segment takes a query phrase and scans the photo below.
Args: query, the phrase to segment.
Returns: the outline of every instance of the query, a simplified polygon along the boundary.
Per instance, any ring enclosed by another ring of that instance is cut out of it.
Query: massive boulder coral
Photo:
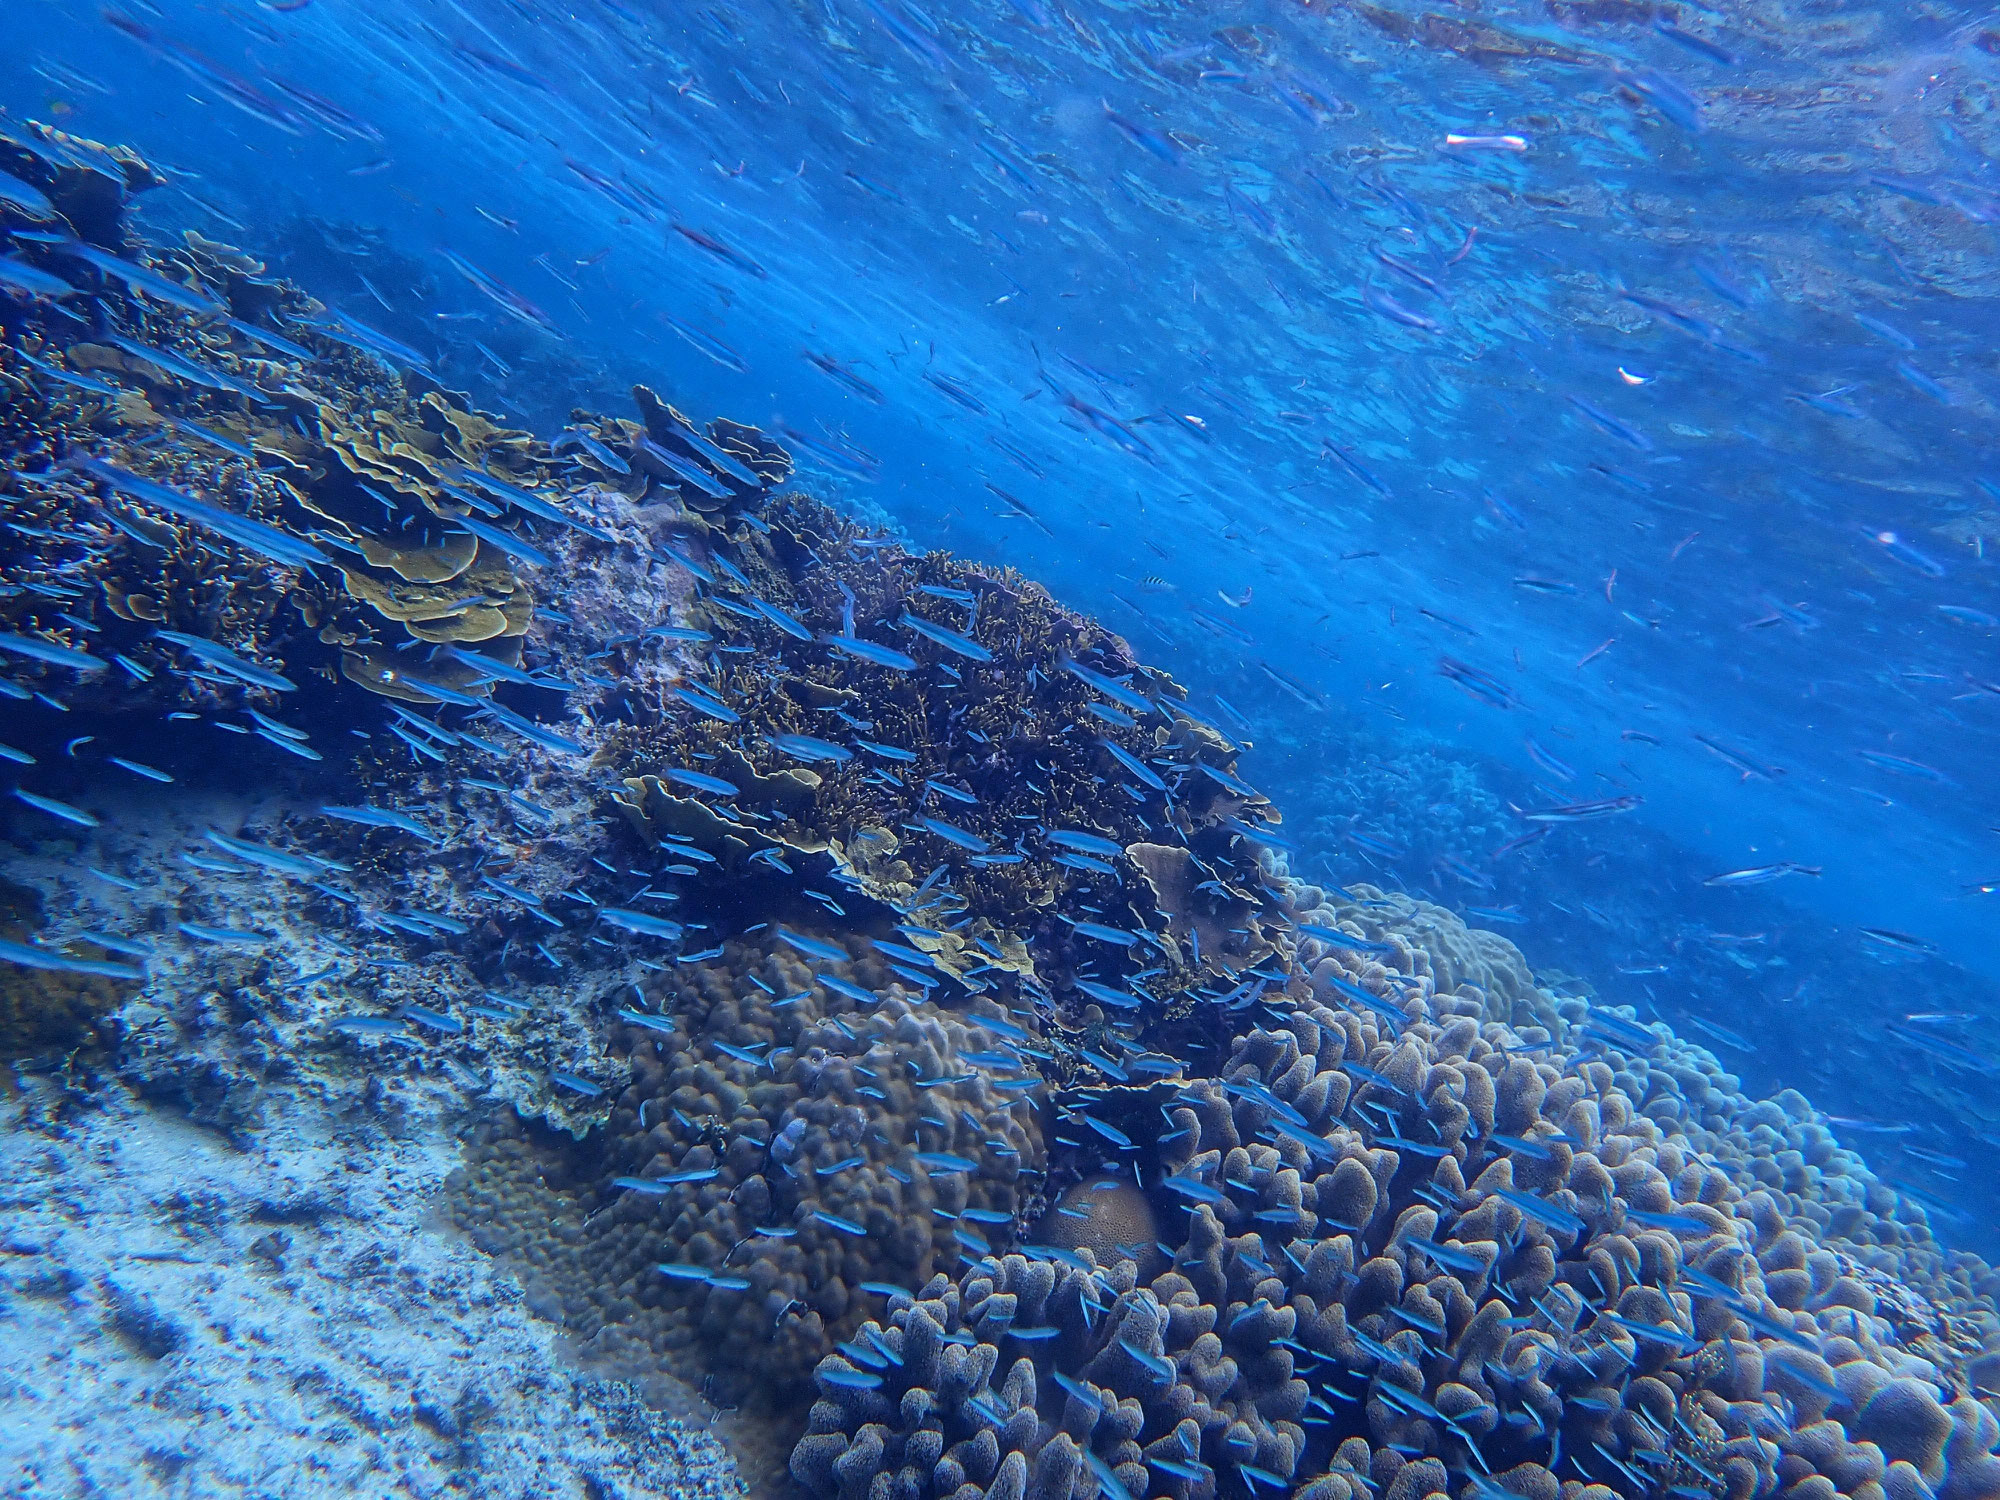
[[[1399,973],[1426,984],[1433,995],[1458,997],[1475,1007],[1468,1013],[1525,1026],[1540,1026],[1554,1036],[1564,1036],[1567,1022],[1560,1001],[1537,984],[1525,957],[1513,943],[1491,931],[1471,927],[1447,909],[1403,893],[1384,891],[1364,883],[1330,889],[1285,879],[1274,857],[1266,855],[1271,883],[1284,891],[1284,903],[1299,923],[1346,931],[1365,941],[1386,945],[1393,958],[1383,960]],[[1301,946],[1301,956],[1315,965],[1339,946],[1309,936]],[[1580,1019],[1584,1008],[1572,1001],[1568,1020]],[[1466,1013],[1464,1005],[1456,1005],[1453,1013]]]
[[[797,944],[732,940],[713,961],[675,971],[653,990],[657,1008],[622,1010],[615,1043],[632,1072],[602,1128],[558,1167],[515,1119],[496,1121],[474,1152],[459,1195],[459,1217],[483,1248],[524,1254],[565,1290],[568,1325],[613,1355],[636,1349],[694,1371],[713,1367],[732,1396],[797,1381],[880,1300],[879,1284],[918,1282],[1016,1238],[1022,1215],[1039,1197],[1047,1157],[1030,1074],[1006,1067],[994,1049],[1022,1028],[991,1001],[959,1014],[932,1005],[877,952],[840,960],[832,938],[791,933]],[[551,1194],[571,1185],[591,1204],[589,1228],[547,1244]]]

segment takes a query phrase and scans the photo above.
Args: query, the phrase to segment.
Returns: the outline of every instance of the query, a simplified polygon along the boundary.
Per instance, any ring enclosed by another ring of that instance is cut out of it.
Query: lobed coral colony
[[[522,1267],[592,1350],[704,1381],[718,1400],[760,1401],[796,1427],[790,1474],[818,1500],[1073,1500],[1290,1494],[1298,1500],[1754,1500],[1982,1500],[2000,1496],[2000,1278],[1932,1240],[1923,1209],[1878,1184],[1797,1093],[1751,1102],[1709,1054],[1615,1009],[1549,992],[1510,943],[1408,896],[1312,887],[1288,873],[1278,811],[1238,774],[1239,746],[1188,712],[1181,689],[1021,576],[907,548],[790,489],[784,449],[749,426],[694,422],[641,386],[632,418],[578,415],[552,442],[503,428],[427,376],[414,352],[309,298],[249,256],[191,235],[165,249],[127,239],[122,207],[156,179],[140,160],[37,127],[0,146],[12,192],[0,408],[18,586],[2,602],[11,694],[233,719],[316,789],[227,853],[292,881],[311,918],[355,941],[406,944],[380,983],[388,1014],[334,1018],[312,1044],[388,1072],[452,1058],[515,1080],[512,1105],[473,1120],[453,1209],[473,1243]],[[8,958],[130,989],[144,967],[20,941]],[[542,1012],[491,992],[524,961],[538,967]]]

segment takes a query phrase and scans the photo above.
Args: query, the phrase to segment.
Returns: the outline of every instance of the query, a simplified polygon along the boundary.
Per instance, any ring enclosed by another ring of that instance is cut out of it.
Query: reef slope
[[[2000,1281],[1982,1261],[1937,1244],[1922,1205],[1886,1189],[1799,1094],[1754,1102],[1713,1055],[1630,1013],[1544,987],[1514,944],[1409,897],[1309,885],[1290,872],[1280,811],[1242,778],[1239,746],[1116,636],[1014,573],[920,552],[792,488],[784,448],[742,423],[693,420],[641,385],[628,416],[582,414],[550,438],[504,429],[400,347],[221,244],[131,242],[121,214],[152,177],[140,160],[38,129],[6,147],[64,229],[20,239],[0,410],[16,536],[0,627],[27,741],[12,873],[42,904],[10,965],[125,989],[45,994],[90,1044],[28,1058],[21,1172],[59,1185],[28,1224],[18,1315],[43,1348],[87,1325],[109,1330],[76,1380],[21,1367],[9,1402],[71,1402],[81,1426],[21,1438],[48,1471],[95,1462],[91,1377],[155,1415],[102,1441],[166,1474],[231,1380],[295,1388],[221,1446],[245,1476],[322,1423],[343,1477],[380,1472],[421,1493],[486,1416],[502,1484],[727,1490],[714,1456],[613,1389],[554,1376],[494,1395],[495,1368],[550,1369],[547,1318],[609,1369],[669,1372],[786,1430],[791,1477],[819,1500],[1301,1499],[1986,1500],[2000,1495]],[[171,1106],[233,1146],[172,1151],[156,1125],[111,1152],[131,1097]],[[474,1250],[427,1229],[433,1194]],[[558,1396],[571,1414],[538,1444],[526,1437]],[[446,1378],[469,1338],[481,1379]],[[447,1178],[441,1129],[466,1139]]]

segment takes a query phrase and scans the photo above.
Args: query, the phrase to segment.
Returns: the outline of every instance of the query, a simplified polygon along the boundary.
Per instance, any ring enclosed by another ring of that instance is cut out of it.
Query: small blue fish
[[[291,854],[255,842],[233,838],[212,829],[206,835],[208,841],[236,857],[275,872],[307,880],[322,878],[326,869],[325,862]]]
[[[815,972],[814,978],[825,988],[853,1000],[858,1004],[871,1005],[878,1003],[880,997],[865,988],[837,976]]]
[[[669,1190],[668,1185],[658,1180],[631,1176],[617,1176],[612,1179],[612,1186],[622,1190],[636,1192],[648,1196],[665,1196]]]
[[[647,437],[642,436],[637,439],[636,447],[638,452],[660,469],[664,469],[674,479],[689,486],[701,495],[714,499],[727,499],[731,493],[698,465]]]
[[[131,290],[141,292],[154,299],[187,311],[214,317],[227,317],[227,309],[201,292],[82,241],[73,241],[62,244],[62,252],[86,262],[107,275],[121,281]]]
[[[949,843],[977,854],[987,853],[991,846],[987,841],[953,823],[932,817],[921,817],[915,821],[920,828]]]
[[[465,1029],[464,1023],[441,1012],[413,1004],[405,1004],[401,1013],[403,1019],[444,1035],[461,1035]]]
[[[406,1045],[414,1045],[401,1021],[393,1017],[363,1016],[342,1016],[336,1018],[330,1023],[334,1029],[354,1035],[394,1036],[403,1040]]]
[[[1347,933],[1343,930],[1306,923],[1299,923],[1297,929],[1302,935],[1313,938],[1325,944],[1367,954],[1388,954],[1396,951],[1393,945],[1364,939]]]
[[[84,672],[95,672],[104,669],[110,664],[86,652],[34,637],[27,637],[12,633],[0,633],[0,650],[9,653]]]
[[[620,475],[629,475],[631,471],[629,463],[592,434],[580,428],[571,427],[564,430],[553,445],[559,448],[572,445],[582,448],[591,459],[610,472]]]
[[[80,294],[81,289],[63,278],[9,256],[0,256],[0,285],[34,298],[63,299]],[[68,380],[67,373],[31,360],[47,372]],[[116,387],[105,386],[106,390],[116,393]]]
[[[332,558],[317,545],[282,530],[194,499],[170,486],[149,480],[92,457],[75,460],[76,468],[128,498],[207,527],[243,547],[282,565],[297,567],[332,563]]]
[[[1537,1160],[1554,1161],[1554,1153],[1539,1142],[1521,1137],[1489,1130],[1486,1138],[1491,1142],[1511,1152]]]
[[[853,752],[842,746],[812,736],[786,733],[768,736],[766,742],[786,755],[809,762],[843,764],[853,759]]]
[[[826,644],[843,653],[862,661],[896,671],[914,671],[919,665],[915,659],[892,648],[849,635],[829,635],[822,638]]]
[[[1516,1208],[1526,1217],[1535,1219],[1554,1229],[1573,1234],[1581,1234],[1585,1228],[1584,1221],[1577,1215],[1521,1190],[1496,1187],[1495,1195]]]
[[[1114,875],[1118,873],[1116,867],[1102,860],[1087,855],[1064,853],[1051,856],[1051,862],[1065,867],[1091,874]]]
[[[206,665],[251,685],[281,692],[297,691],[297,683],[244,657],[230,648],[209,639],[180,632],[163,630],[154,632],[157,637],[180,646]]]
[[[82,827],[93,828],[100,826],[100,820],[91,814],[68,803],[38,795],[17,787],[12,790],[15,797],[26,805]]]
[[[878,1388],[884,1384],[884,1377],[878,1373],[834,1365],[830,1367],[823,1367],[816,1372],[816,1378],[826,1384],[842,1388],[870,1390]]]
[[[1115,679],[1085,667],[1066,655],[1058,659],[1062,669],[1115,702],[1137,714],[1144,715],[1152,712],[1154,708],[1152,702]]]
[[[1197,763],[1197,769],[1225,789],[1239,796],[1251,799],[1260,799],[1262,794],[1234,774],[1209,765],[1205,763]]]
[[[740,723],[740,715],[717,700],[686,685],[681,685],[672,690],[672,695],[688,706],[709,717],[725,723]]]
[[[804,624],[783,610],[753,595],[750,602],[769,621],[787,634],[804,641],[813,640],[813,634]]]
[[[42,191],[8,173],[0,172],[0,204],[16,209],[37,220],[47,221],[56,218],[56,208]]]
[[[1131,1149],[1134,1143],[1131,1137],[1122,1131],[1098,1119],[1093,1115],[1084,1112],[1080,1117],[1089,1126],[1113,1144],[1121,1149]]]
[[[153,957],[156,950],[148,944],[97,929],[86,929],[78,934],[79,940],[116,952],[143,959]]]
[[[1159,1179],[1159,1186],[1197,1203],[1219,1206],[1227,1200],[1221,1190],[1209,1184],[1183,1174],[1176,1174]]]
[[[548,554],[513,532],[470,515],[451,518],[456,525],[469,534],[513,559],[539,567],[553,567],[553,561]]]
[[[1627,1207],[1624,1212],[1627,1219],[1644,1227],[1682,1233],[1705,1236],[1715,1232],[1712,1226],[1696,1216],[1684,1214],[1647,1212]]]
[[[684,930],[680,924],[650,914],[618,907],[599,907],[597,914],[601,921],[625,931],[672,940],[680,937]]]
[[[1096,1393],[1081,1383],[1067,1375],[1060,1372],[1052,1372],[1051,1377],[1058,1387],[1087,1407],[1096,1410],[1102,1407],[1102,1400]]]
[[[905,610],[896,623],[964,658],[979,662],[989,662],[993,660],[992,652],[969,637],[915,616]]]
[[[391,829],[409,833],[431,844],[442,842],[439,836],[417,820],[403,813],[366,806],[348,806],[322,805],[319,809],[322,815],[338,820],[375,828]]]
[[[263,934],[252,931],[179,921],[176,926],[181,933],[198,941],[227,946],[259,946],[268,941]]]
[[[621,1007],[616,1013],[617,1018],[627,1024],[663,1034],[673,1034],[677,1029],[674,1023],[668,1018]]]
[[[856,737],[855,744],[865,751],[896,763],[913,763],[918,759],[914,752]]]
[[[1430,1239],[1413,1235],[1404,1240],[1405,1244],[1414,1248],[1445,1269],[1472,1275],[1484,1274],[1488,1263],[1471,1253],[1438,1243]]]
[[[667,1174],[657,1180],[670,1186],[695,1184],[716,1180],[720,1174],[720,1168],[711,1167],[684,1170]]]
[[[1045,837],[1052,843],[1077,852],[1098,855],[1108,858],[1117,858],[1124,853],[1123,847],[1113,840],[1081,831],[1057,829],[1045,831]]]
[[[0,960],[42,970],[75,973],[103,977],[138,980],[146,977],[140,968],[127,964],[78,958],[10,940],[0,940]]]
[[[1127,948],[1133,947],[1138,941],[1138,937],[1130,931],[1094,922],[1073,920],[1070,925],[1080,935]]]
[[[1143,1004],[1137,996],[1091,980],[1077,978],[1072,981],[1076,988],[1091,998],[1118,1009],[1137,1010]]]
[[[777,930],[777,936],[789,946],[808,956],[832,962],[847,962],[851,956],[846,950],[833,944],[798,933],[781,925]]]
[[[1115,761],[1144,785],[1154,790],[1164,791],[1167,785],[1160,776],[1135,756],[1108,739],[1098,738],[1097,743],[1109,753]]]

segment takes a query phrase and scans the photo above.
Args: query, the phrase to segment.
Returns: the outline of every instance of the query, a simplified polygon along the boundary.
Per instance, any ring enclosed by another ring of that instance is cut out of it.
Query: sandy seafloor
[[[124,1040],[93,1072],[30,1063],[0,1087],[0,1496],[441,1496],[735,1499],[747,1486],[715,1422],[729,1420],[690,1390],[649,1370],[638,1383],[583,1366],[566,1347],[557,1309],[463,1240],[441,1212],[447,1177],[461,1160],[456,1130],[483,1109],[506,1107],[495,1090],[507,1071],[412,1064],[418,1043],[354,1041],[328,1032],[330,1014],[380,1011],[354,984],[315,984],[261,1008],[228,950],[164,944],[150,981],[109,1020]],[[198,908],[274,935],[262,954],[274,976],[319,966],[323,934],[295,917],[298,893],[274,879],[203,881],[176,859],[218,815],[231,827],[244,810],[215,798],[156,803],[144,842],[48,843],[38,857],[9,862],[9,878],[41,889],[53,927],[141,928],[145,910]],[[110,862],[148,881],[134,896],[78,876],[90,861]]]

